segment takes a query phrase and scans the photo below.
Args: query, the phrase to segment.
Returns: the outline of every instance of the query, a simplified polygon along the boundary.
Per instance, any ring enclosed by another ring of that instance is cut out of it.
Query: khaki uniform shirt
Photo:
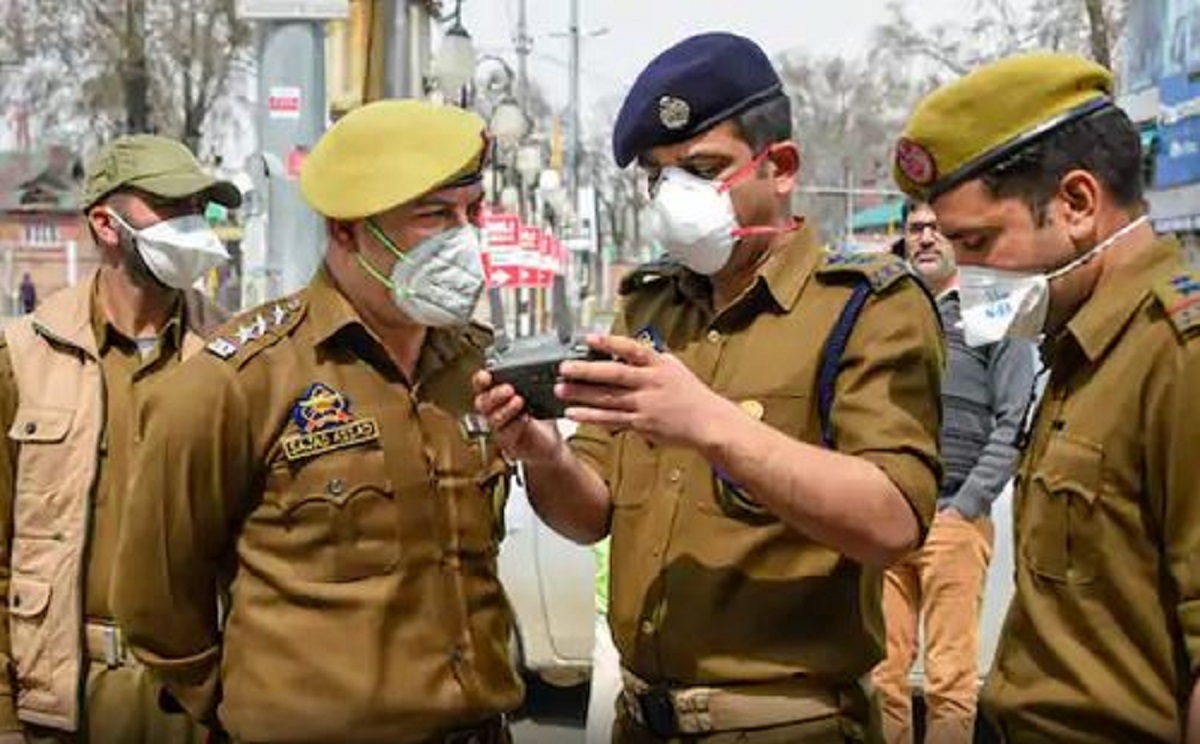
[[[753,497],[719,485],[714,469],[694,451],[655,445],[628,429],[611,436],[593,427],[582,427],[571,445],[606,480],[613,498],[610,619],[623,664],[647,682],[686,685],[772,681],[805,674],[834,686],[847,685],[870,670],[882,656],[881,571],[866,568],[790,528],[754,504]],[[900,262],[889,256],[828,254],[818,245],[811,230],[802,228],[768,260],[752,287],[720,315],[713,312],[707,279],[679,269],[637,274],[629,283],[615,331],[653,342],[677,355],[703,382],[767,424],[797,440],[821,445],[816,383],[821,350],[857,281],[870,281],[875,288],[850,337],[837,379],[832,421],[837,450],[876,464],[897,485],[925,529],[933,514],[939,472],[937,446],[941,360],[940,328],[933,304]]]
[[[92,620],[111,620],[113,616],[110,598],[116,553],[135,442],[136,412],[139,398],[152,376],[164,372],[180,363],[184,324],[182,314],[183,303],[179,302],[157,339],[150,339],[145,354],[139,349],[139,342],[125,336],[108,321],[100,305],[97,282],[92,301],[93,330],[96,336],[106,395],[104,432],[100,444],[86,567],[85,615]]]
[[[1192,684],[1200,670],[1200,292],[1200,276],[1186,271],[1177,242],[1162,239],[1126,265],[1103,277],[1092,296],[1044,352],[1051,375],[1019,469],[1016,502],[1016,590],[984,696],[985,710],[1000,720],[1013,741],[1179,741]]]
[[[215,336],[208,349],[155,389],[143,408],[143,447],[120,565],[137,566],[144,580],[117,593],[117,610],[136,652],[193,715],[210,720],[218,704],[220,722],[237,741],[422,741],[516,708],[523,692],[508,656],[512,616],[497,574],[499,523],[508,466],[475,432],[470,376],[480,368],[490,334],[477,328],[430,331],[410,384],[324,271],[300,294],[247,314]],[[228,617],[220,634],[214,598],[222,576],[233,575]]]

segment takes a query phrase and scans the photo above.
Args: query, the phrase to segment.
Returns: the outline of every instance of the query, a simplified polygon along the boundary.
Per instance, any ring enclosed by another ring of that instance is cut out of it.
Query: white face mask
[[[651,207],[654,212],[651,231],[654,238],[661,242],[671,259],[699,274],[714,275],[726,266],[739,239],[747,235],[776,233],[782,231],[773,227],[741,227],[738,222],[730,191],[739,182],[752,176],[769,154],[765,150],[724,181],[711,181],[674,166],[663,167],[655,187]]]
[[[738,226],[733,203],[728,190],[721,189],[719,184],[702,178],[676,167],[670,166],[662,170],[652,206],[657,218],[656,238],[661,242],[670,258],[695,272],[705,275],[715,274],[728,263],[737,240],[734,233]]]
[[[184,215],[161,221],[143,229],[135,229],[113,211],[110,215],[132,235],[139,255],[154,278],[166,286],[178,289],[187,289],[209,271],[225,263],[230,258],[226,248],[203,217],[197,214]]]
[[[1015,338],[1035,340],[1043,333],[1049,306],[1049,283],[1094,259],[1150,218],[1143,216],[1121,229],[1086,253],[1060,268],[1046,274],[1003,270],[982,266],[962,266],[959,270],[959,289],[965,341],[969,346],[980,346],[997,342],[1005,338]]]
[[[388,287],[397,306],[411,320],[424,326],[437,327],[464,325],[471,319],[485,285],[479,236],[471,225],[453,228],[420,241],[407,252],[402,252],[395,244],[371,219],[365,222],[370,233],[398,258],[389,277],[385,277],[358,253],[354,254],[360,265],[373,277]]]

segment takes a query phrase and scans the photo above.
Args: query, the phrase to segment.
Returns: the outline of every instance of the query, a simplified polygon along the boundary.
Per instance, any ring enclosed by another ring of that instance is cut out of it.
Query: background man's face
[[[956,271],[956,266],[952,246],[939,230],[937,216],[928,204],[919,204],[909,212],[905,226],[905,250],[906,256],[911,265],[926,282],[936,285],[945,281]]]

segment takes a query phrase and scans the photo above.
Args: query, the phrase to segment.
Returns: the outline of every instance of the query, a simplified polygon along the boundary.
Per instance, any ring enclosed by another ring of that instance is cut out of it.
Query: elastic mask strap
[[[1046,279],[1050,281],[1060,277],[1093,260],[1144,223],[1148,222],[1149,216],[1143,215],[1110,236],[1085,254],[1073,260],[1064,266],[1046,274]]]
[[[407,260],[401,251],[396,247],[394,243],[370,217],[364,221],[369,233],[399,260],[403,261]],[[393,291],[396,289],[395,283],[376,268],[360,252],[355,251],[355,259],[367,273]]]
[[[770,148],[768,147],[755,156],[754,158],[739,168],[727,178],[717,184],[717,190],[722,193],[729,192],[734,186],[750,177],[756,169],[757,170],[770,154]]]

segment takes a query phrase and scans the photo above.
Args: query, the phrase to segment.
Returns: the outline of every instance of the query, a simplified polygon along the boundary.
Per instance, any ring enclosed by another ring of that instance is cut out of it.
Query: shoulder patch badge
[[[1185,337],[1200,331],[1200,275],[1190,272],[1175,276],[1157,286],[1156,293],[1165,311],[1178,332]]]
[[[357,418],[352,415],[350,399],[327,385],[318,382],[311,385],[302,397],[297,400],[291,411],[291,418],[300,433],[282,438],[281,445],[288,461],[295,462],[333,451],[373,441],[379,438],[378,422],[373,418]]]
[[[635,334],[633,338],[640,344],[657,352],[661,352],[665,351],[665,346],[661,336],[657,330],[652,326],[645,326]]]

